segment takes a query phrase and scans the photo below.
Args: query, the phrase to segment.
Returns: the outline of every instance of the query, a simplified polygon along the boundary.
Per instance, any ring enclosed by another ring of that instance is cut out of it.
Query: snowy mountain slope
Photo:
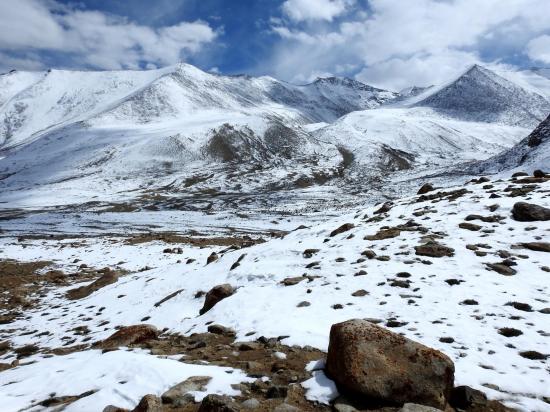
[[[29,87],[40,80],[47,73],[43,72],[23,72],[14,70],[14,71],[0,75],[0,108],[10,100],[14,96],[23,90]]]
[[[16,147],[21,144],[29,142],[51,129],[87,119],[147,84],[167,69],[151,71],[80,72],[76,71],[54,70],[48,71],[36,82],[13,96],[0,110],[0,117],[4,120],[0,125],[0,145],[3,149]]]
[[[429,107],[442,114],[463,120],[492,123],[496,122],[515,126],[532,127],[544,119],[550,109],[550,101],[540,92],[535,92],[533,87],[527,90],[513,82],[508,80],[492,71],[478,65],[475,65],[455,80],[443,86],[428,90],[405,102],[405,105],[417,107]]]
[[[355,112],[345,116],[332,124],[315,131],[313,135],[323,142],[330,142],[348,149],[354,154],[356,162],[367,167],[378,168],[382,172],[403,169],[411,169],[422,165],[435,167],[453,164],[459,159],[480,160],[495,154],[513,145],[521,136],[525,135],[527,129],[521,127],[456,120],[439,116],[437,112],[423,108],[382,108],[376,110]],[[383,159],[394,157],[396,165],[391,169]]]
[[[224,246],[199,248],[177,243],[168,246],[181,248],[181,253],[162,253],[168,244],[160,241],[135,244],[114,238],[76,239],[1,239],[0,255],[25,261],[55,260],[56,268],[68,273],[80,273],[79,265],[116,268],[129,271],[115,282],[80,300],[68,300],[65,293],[74,286],[61,286],[44,291],[39,304],[8,325],[0,325],[1,339],[9,339],[15,349],[32,343],[45,350],[70,345],[87,345],[110,335],[116,326],[147,323],[186,335],[205,332],[213,322],[235,329],[238,341],[254,341],[260,337],[278,337],[287,345],[310,345],[326,351],[331,324],[353,318],[368,318],[410,338],[445,352],[456,363],[456,385],[471,385],[522,411],[545,411],[550,388],[547,384],[549,295],[548,282],[548,253],[527,248],[525,242],[541,241],[550,228],[550,222],[517,222],[510,216],[513,203],[525,200],[550,208],[547,182],[538,183],[528,195],[510,197],[509,186],[519,189],[523,186],[513,179],[482,184],[473,184],[397,200],[386,213],[375,213],[379,207],[367,208],[289,233],[283,238],[239,250]],[[7,383],[16,377],[51,372],[52,363],[70,362],[60,356],[51,361],[42,354],[32,356],[36,363],[0,374],[1,383]],[[198,315],[205,300],[202,293],[224,282],[233,285],[237,291],[204,314]],[[415,248],[432,241],[453,249],[438,257],[422,255]],[[134,380],[128,380],[129,404],[135,405],[140,398],[135,389],[161,391],[162,387],[143,388]],[[84,391],[75,370],[75,384],[64,386],[62,395],[78,393],[75,388]],[[510,269],[502,274],[490,269],[496,262]],[[111,378],[100,381],[98,389],[112,388]],[[153,353],[143,352],[158,368],[163,368]],[[16,355],[10,351],[3,356],[3,362],[10,362]],[[478,226],[476,230],[459,227],[467,221]],[[219,259],[207,264],[205,260],[215,251]],[[4,399],[15,402],[18,398],[5,391]],[[125,365],[114,359],[114,371]],[[24,384],[15,385],[18,391],[26,394]],[[344,224],[350,224],[338,233],[332,232]],[[95,356],[87,351],[78,356]],[[529,353],[542,354],[537,359]],[[168,295],[173,297],[159,305]],[[19,402],[30,402],[27,396]]]
[[[0,111],[3,122],[0,126],[0,147],[11,148],[37,137],[41,133],[76,122],[93,119],[100,124],[107,122],[128,123],[141,123],[165,121],[191,115],[204,109],[217,109],[239,112],[255,109],[267,115],[274,113],[308,121],[313,120],[331,121],[348,111],[374,107],[393,97],[392,93],[369,87],[358,82],[333,80],[338,84],[320,82],[306,86],[295,86],[267,77],[254,78],[246,76],[223,76],[206,73],[186,63],[158,70],[106,72],[77,72],[54,70],[42,75],[44,77],[25,89],[12,91],[7,80],[3,99],[11,98]],[[21,73],[18,77],[27,76],[32,78],[35,74]],[[7,75],[6,79],[14,76]]]
[[[472,165],[470,169],[473,173],[494,173],[519,169],[530,171],[538,169],[545,171],[550,171],[550,116],[548,116],[533,132],[511,148],[495,156]]]

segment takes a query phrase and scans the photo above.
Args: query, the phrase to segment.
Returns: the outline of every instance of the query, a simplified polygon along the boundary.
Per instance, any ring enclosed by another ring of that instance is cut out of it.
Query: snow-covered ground
[[[525,197],[509,197],[506,189],[509,185],[521,187],[508,181],[495,181],[488,184],[470,184],[463,187],[469,191],[455,200],[442,199],[420,201],[415,197],[398,200],[386,215],[375,215],[376,206],[340,216],[245,249],[228,251],[223,247],[196,248],[185,244],[167,246],[183,248],[181,254],[162,254],[166,244],[157,242],[132,245],[110,238],[86,238],[84,244],[70,240],[30,240],[2,239],[0,257],[25,261],[53,260],[57,267],[69,273],[75,272],[82,263],[99,267],[119,267],[130,272],[114,283],[81,300],[68,301],[64,294],[69,287],[52,289],[41,299],[42,305],[25,313],[25,317],[3,327],[2,339],[9,339],[16,347],[31,343],[52,348],[63,346],[69,335],[72,344],[84,343],[84,337],[72,332],[75,327],[88,326],[92,342],[111,335],[114,326],[137,324],[143,319],[159,328],[186,334],[205,331],[211,321],[235,329],[238,340],[254,340],[261,336],[288,336],[283,342],[290,345],[310,345],[326,351],[330,326],[334,323],[353,318],[376,319],[413,339],[445,352],[456,364],[456,383],[480,388],[490,396],[525,411],[545,411],[549,406],[541,398],[550,396],[548,381],[548,360],[531,360],[520,356],[520,352],[533,350],[548,355],[550,291],[548,281],[549,254],[519,247],[520,243],[545,240],[550,229],[550,222],[521,223],[511,219],[510,211],[515,202],[523,200],[550,207],[549,182],[542,183]],[[196,293],[225,282],[237,287],[236,293],[199,317],[203,301]],[[417,256],[414,248],[430,238],[454,249],[454,255],[436,258]],[[43,359],[32,365],[19,367],[0,377],[5,382],[42,372],[53,360]],[[517,274],[508,277],[488,269],[487,263],[500,263],[509,254]],[[477,232],[458,227],[471,214],[503,217],[491,223],[474,220],[470,222],[481,226]],[[398,228],[393,237],[377,240],[367,239],[385,228]],[[131,381],[124,385],[128,392],[128,404],[138,402],[137,390],[130,390]],[[505,327],[517,329],[522,334],[506,338],[498,331]],[[347,222],[355,227],[331,237],[331,232]],[[287,278],[303,276],[303,280],[291,286],[280,283]],[[154,305],[163,298],[180,289],[181,293],[159,306]],[[218,260],[206,266],[206,258],[214,251],[221,255]],[[72,395],[85,387],[63,386]],[[518,310],[513,302],[529,304],[528,310]],[[368,260],[363,252],[371,249],[378,256]],[[100,356],[90,352],[74,356],[75,362],[86,356]],[[13,354],[2,356],[4,363],[13,360]],[[314,249],[309,258],[304,255],[305,249]],[[112,380],[108,380],[105,391],[112,390]],[[240,265],[231,270],[231,266],[240,258]],[[493,212],[488,209],[490,205],[499,205]],[[490,198],[493,192],[503,197]],[[413,219],[419,226],[408,223]]]

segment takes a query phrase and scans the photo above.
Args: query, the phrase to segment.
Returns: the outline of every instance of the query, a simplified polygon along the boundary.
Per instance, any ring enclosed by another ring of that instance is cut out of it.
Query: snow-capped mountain
[[[429,107],[442,114],[462,120],[493,123],[495,122],[526,127],[530,127],[544,119],[550,110],[550,101],[541,94],[525,89],[490,70],[475,64],[470,69],[453,81],[434,90],[429,88],[426,93],[417,95],[411,106],[418,107]]]
[[[11,204],[34,204],[47,197],[47,204],[56,204],[142,195],[143,191],[162,190],[168,194],[191,195],[208,193],[257,195],[282,190],[303,190],[324,185],[335,200],[359,191],[371,191],[375,181],[379,186],[376,193],[386,197],[389,189],[384,183],[400,172],[406,179],[462,162],[489,158],[513,146],[538,123],[537,117],[550,111],[548,100],[535,87],[548,80],[532,73],[539,83],[518,76],[521,85],[477,65],[445,86],[409,89],[400,94],[386,91],[346,78],[323,78],[306,85],[294,85],[268,77],[224,76],[204,72],[186,63],[151,71],[85,72],[56,70],[40,73],[12,72],[1,76],[0,137],[0,187]]]
[[[165,122],[191,116],[209,110],[246,113],[258,113],[262,116],[276,114],[297,120],[303,123],[314,121],[332,121],[349,111],[374,108],[395,97],[394,93],[370,87],[359,82],[343,79],[321,79],[309,85],[296,86],[267,77],[254,78],[247,76],[223,76],[206,73],[186,63],[160,70],[140,71],[84,72],[56,70],[40,73],[13,72],[0,76],[0,116],[4,119],[0,126],[0,148],[10,148],[38,137],[46,132],[80,121],[103,124],[110,122],[129,124],[139,124]]]
[[[550,116],[548,116],[533,132],[511,148],[506,150],[502,153],[489,159],[480,162],[472,166],[473,173],[494,173],[507,170],[522,169],[530,171],[537,169],[541,169],[545,171],[550,170]]]

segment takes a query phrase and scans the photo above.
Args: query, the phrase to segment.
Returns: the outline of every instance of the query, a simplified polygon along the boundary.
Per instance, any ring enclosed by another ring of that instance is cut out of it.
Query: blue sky
[[[520,68],[550,66],[550,0],[221,0],[16,0],[0,2],[0,71],[15,69],[71,68],[93,70],[156,68],[186,60],[204,70],[232,74],[269,75],[296,83],[308,82],[319,76],[337,75],[353,77],[377,86],[396,90],[413,84],[426,85],[444,81],[474,63]]]

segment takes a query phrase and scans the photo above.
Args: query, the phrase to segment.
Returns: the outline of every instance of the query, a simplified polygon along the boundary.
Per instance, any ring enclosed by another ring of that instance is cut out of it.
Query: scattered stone
[[[528,312],[532,312],[533,310],[531,306],[531,305],[525,303],[519,302],[509,302],[505,305],[507,306],[511,306],[515,308],[517,310]]]
[[[293,277],[285,278],[281,283],[285,286],[293,286],[307,279],[306,277],[302,276],[298,277]]]
[[[334,230],[330,233],[330,237],[333,237],[339,234],[343,233],[352,229],[355,227],[354,224],[350,223],[347,223],[340,226],[340,227]]]
[[[401,231],[399,229],[393,228],[389,228],[391,229],[383,229],[379,230],[376,234],[372,235],[368,235],[363,238],[366,240],[372,240],[370,241],[378,240],[382,240],[392,238],[394,238],[400,235]]]
[[[389,212],[393,206],[393,203],[391,202],[385,202],[380,208],[375,211],[374,210],[374,214],[381,214]]]
[[[420,189],[418,190],[417,195],[422,195],[429,192],[434,190],[434,189],[433,185],[429,183],[424,183],[426,184],[422,185]]]
[[[515,220],[520,221],[526,222],[531,221],[545,221],[550,220],[550,209],[537,205],[524,202],[519,202],[514,204],[512,211],[512,215]]]
[[[467,386],[458,386],[452,390],[450,401],[450,405],[456,408],[464,410],[469,410],[472,406],[476,406],[483,407],[487,402],[487,398],[485,394],[480,391]]]
[[[224,336],[232,337],[236,336],[236,332],[232,329],[218,324],[210,324],[207,329],[209,333],[211,333]]]
[[[138,404],[131,412],[162,412],[162,404],[161,399],[157,396],[149,394],[143,397]]]
[[[550,254],[550,243],[546,242],[529,242],[525,243],[521,243],[521,246],[527,249],[535,251],[544,252],[549,252]]]
[[[516,274],[517,272],[516,270],[503,263],[486,263],[487,268],[500,274],[506,276],[512,276]]]
[[[309,258],[314,257],[312,256],[320,251],[319,249],[306,249],[305,251],[304,249],[303,256],[305,258]]]
[[[206,294],[204,303],[203,307],[199,312],[201,316],[208,311],[216,305],[220,301],[231,296],[235,293],[235,289],[229,284],[222,284],[214,287]]]
[[[288,392],[288,388],[285,386],[271,386],[267,391],[266,395],[268,399],[285,398],[286,398]]]
[[[434,257],[442,257],[446,256],[449,257],[454,256],[454,249],[446,246],[434,241],[429,241],[426,243],[415,247],[416,255]]]
[[[368,259],[372,259],[376,257],[377,256],[375,252],[372,250],[369,249],[362,252],[361,255],[367,257]]]
[[[445,343],[449,343],[449,344],[454,342],[455,341],[454,338],[450,337],[441,337],[439,340],[440,342]]]
[[[528,351],[523,351],[519,353],[520,356],[527,359],[532,360],[544,360],[548,358],[550,356],[541,353],[537,351],[533,351],[532,350]]]
[[[357,297],[361,297],[365,296],[369,294],[370,293],[363,289],[361,289],[352,293],[352,296]]]
[[[206,391],[206,385],[211,381],[211,377],[207,376],[193,376],[175,385],[162,394],[161,399],[163,404],[169,404],[175,407],[180,407],[190,403],[194,402],[194,396],[189,392],[202,391]]]
[[[233,405],[233,402],[230,397],[213,394],[208,394],[202,401],[199,407],[198,412],[237,412],[238,409]]]
[[[167,301],[173,298],[182,292],[185,289],[180,289],[170,294],[156,303],[155,302],[154,307],[158,307],[160,306]]]
[[[476,300],[472,299],[467,299],[463,301],[460,303],[463,305],[477,305],[479,304]]]
[[[543,171],[539,169],[538,169],[533,172],[533,176],[536,178],[542,178],[546,177],[546,173]]]
[[[208,257],[206,263],[207,265],[216,261],[220,258],[219,257],[216,252],[212,252]]]
[[[331,328],[326,367],[327,374],[335,381],[342,393],[363,396],[392,404],[412,402],[444,409],[452,390],[454,378],[454,366],[451,360],[444,354],[363,320],[351,320],[346,322],[335,324]]]
[[[479,225],[467,222],[462,222],[458,225],[459,227],[459,228],[472,231],[479,231],[482,227]]]
[[[135,325],[123,327],[112,335],[106,339],[95,343],[93,346],[103,349],[110,350],[118,348],[118,347],[141,343],[153,339],[157,339],[159,335],[157,328],[152,325],[143,324],[141,325]]]
[[[312,304],[311,303],[307,301],[303,301],[299,303],[298,303],[297,307],[300,308],[304,307],[308,307]]]
[[[523,333],[522,331],[514,328],[508,327],[503,327],[498,330],[498,333],[503,336],[508,337],[516,337],[522,335]]]
[[[94,292],[110,284],[117,282],[118,278],[118,274],[115,272],[110,270],[92,283],[86,286],[82,286],[74,289],[69,290],[66,294],[66,297],[71,300],[82,299],[90,295]]]

